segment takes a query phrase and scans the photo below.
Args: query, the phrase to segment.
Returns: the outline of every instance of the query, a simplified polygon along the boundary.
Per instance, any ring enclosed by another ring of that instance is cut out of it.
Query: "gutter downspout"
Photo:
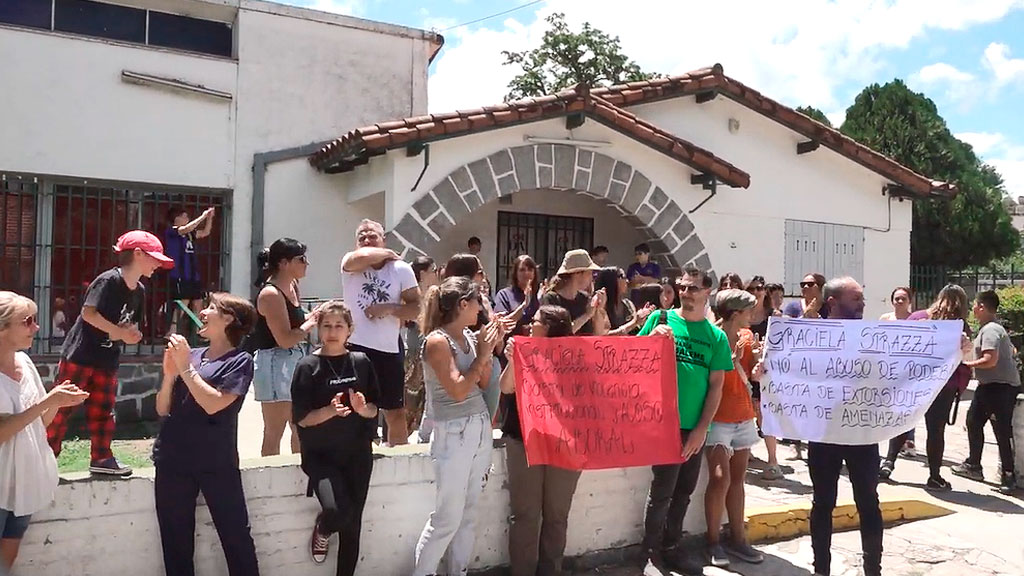
[[[258,256],[265,243],[264,233],[265,215],[265,175],[268,165],[272,163],[306,157],[321,149],[334,140],[315,142],[301,146],[253,154],[253,188],[252,197],[250,261],[254,267]],[[252,296],[256,297],[255,286],[250,287]]]

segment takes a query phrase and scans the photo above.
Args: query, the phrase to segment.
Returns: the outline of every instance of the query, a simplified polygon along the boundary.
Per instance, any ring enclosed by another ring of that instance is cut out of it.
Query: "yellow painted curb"
[[[802,502],[791,505],[750,509],[747,516],[747,537],[753,544],[786,539],[810,534],[809,519],[811,506],[809,502]],[[952,514],[954,511],[931,502],[911,499],[884,501],[880,503],[884,523],[888,525],[903,522],[934,518]],[[837,504],[833,512],[833,528],[835,532],[853,530],[859,528],[859,517],[854,503]]]

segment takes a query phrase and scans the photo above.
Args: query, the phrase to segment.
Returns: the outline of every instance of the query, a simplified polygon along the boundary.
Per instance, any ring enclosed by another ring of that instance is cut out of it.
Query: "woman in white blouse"
[[[69,382],[61,383],[47,393],[33,363],[22,350],[29,349],[38,330],[37,307],[32,300],[12,292],[0,291],[0,573],[7,573],[13,565],[22,539],[32,514],[45,508],[52,502],[58,481],[56,460],[46,440],[45,429],[59,408],[81,404],[89,394]]]

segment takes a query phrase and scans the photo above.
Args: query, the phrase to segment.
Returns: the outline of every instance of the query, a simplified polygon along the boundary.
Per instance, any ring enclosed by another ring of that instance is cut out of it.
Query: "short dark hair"
[[[417,280],[420,281],[423,273],[424,272],[434,267],[435,263],[434,259],[428,256],[420,256],[415,258],[411,266]]]
[[[226,335],[232,346],[238,347],[243,339],[251,331],[255,324],[257,315],[256,309],[251,302],[243,298],[224,292],[215,292],[210,295],[210,302],[219,312],[231,315],[234,319],[225,329]]]
[[[173,224],[173,220],[183,213],[187,213],[188,212],[184,207],[180,206],[171,206],[167,211],[167,216],[168,222]]]
[[[634,247],[634,253],[644,253],[648,254],[652,251],[647,243],[640,243]]]
[[[467,242],[467,246],[479,245],[483,245],[480,238],[475,236],[471,236]]]
[[[444,267],[444,279],[461,276],[472,280],[478,272],[481,272],[481,264],[478,257],[471,254],[461,253],[454,255],[449,259]]]
[[[129,250],[122,250],[116,253],[117,255],[117,262],[119,267],[124,268],[131,266],[134,261],[135,256],[135,252],[134,248]]]
[[[700,283],[704,289],[710,289],[713,284],[713,280],[707,272],[699,268],[692,266],[684,268],[684,275],[689,276],[695,276],[699,279]]]
[[[590,254],[592,257],[602,253],[606,254],[610,252],[606,245],[599,245],[594,247],[590,250]]]
[[[975,301],[985,307],[985,309],[994,313],[999,309],[1000,301],[998,294],[993,290],[985,290],[978,293]]]
[[[540,321],[547,329],[547,337],[560,337],[572,335],[572,321],[569,313],[565,308],[555,305],[541,305],[538,310]]]

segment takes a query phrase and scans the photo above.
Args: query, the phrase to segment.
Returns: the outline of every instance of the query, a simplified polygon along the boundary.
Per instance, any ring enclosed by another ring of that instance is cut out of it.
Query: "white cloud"
[[[561,10],[575,30],[585,21],[610,34],[619,36],[625,52],[645,69],[674,75],[720,62],[728,74],[773,97],[793,105],[810,105],[825,110],[837,110],[843,106],[835,91],[847,82],[865,84],[887,68],[882,57],[886,51],[906,48],[912,40],[930,31],[960,30],[976,24],[998,20],[1013,8],[1024,7],[1024,0],[993,0],[982,4],[971,0],[935,0],[924,10],[916,0],[880,0],[838,3],[827,0],[809,0],[785,9],[773,2],[743,2],[736,0],[702,3],[637,1],[626,11],[619,2],[586,0],[549,0],[537,9],[518,12],[499,23],[488,23],[483,27],[448,31],[447,45],[430,80],[430,110],[439,111],[487,105],[501,100],[515,71],[501,64],[500,50],[525,50],[537,46],[546,27],[543,17]]]
[[[992,43],[987,46],[982,60],[985,67],[993,73],[995,83],[997,87],[1019,81],[1024,82],[1024,59],[1019,58],[1015,59],[1010,57],[1010,48],[1006,44],[998,43]]]
[[[1012,141],[1003,134],[988,132],[966,132],[955,134],[957,138],[971,145],[976,153],[997,170],[1003,178],[1005,190],[1009,196],[1015,199],[1024,195],[1024,144],[1019,144]]]
[[[976,77],[972,74],[960,70],[953,66],[946,63],[937,63],[925,66],[908,78],[908,84],[913,88],[925,91],[931,92],[937,89],[943,89],[945,99],[967,106],[976,94]]]

